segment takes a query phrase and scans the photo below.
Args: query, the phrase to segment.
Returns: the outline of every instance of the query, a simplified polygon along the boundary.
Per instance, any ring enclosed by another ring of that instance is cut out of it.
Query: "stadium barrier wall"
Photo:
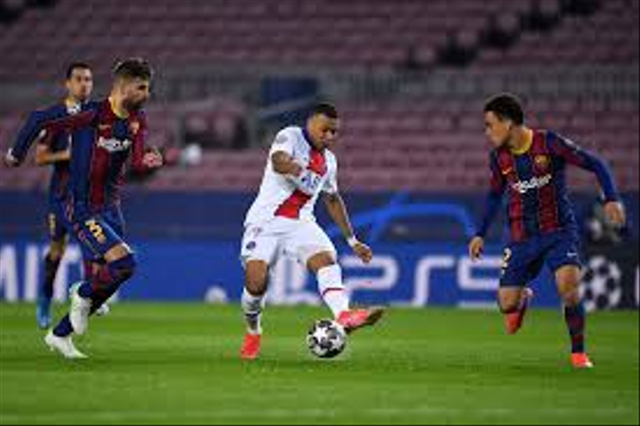
[[[374,248],[376,255],[371,265],[364,266],[351,254],[333,227],[327,227],[337,246],[347,285],[357,303],[401,305],[419,307],[435,305],[469,308],[495,308],[495,297],[502,261],[500,240],[493,237],[481,262],[473,263],[467,255],[466,241],[475,212],[468,210],[475,200],[467,198],[421,196],[394,194],[387,197],[355,196],[354,223]],[[243,271],[238,259],[241,224],[237,224],[250,197],[238,195],[235,203],[229,201],[229,195],[200,194],[199,198],[215,205],[217,201],[232,208],[219,216],[235,217],[236,238],[203,230],[204,237],[184,236],[167,224],[161,233],[151,232],[164,227],[154,221],[153,216],[173,217],[180,224],[180,209],[196,207],[172,202],[165,193],[166,206],[174,206],[158,216],[136,211],[136,202],[131,216],[145,223],[132,223],[136,231],[128,239],[139,256],[139,268],[135,277],[123,287],[118,296],[122,300],[203,301],[214,303],[238,302],[242,290]],[[631,242],[616,246],[585,245],[583,252],[587,270],[583,287],[589,308],[638,308],[638,238],[632,237]],[[31,216],[36,224],[39,218],[26,210],[21,220],[4,216],[7,195],[3,193],[0,247],[0,300],[14,302],[35,300],[43,272],[43,257],[46,251],[46,240],[33,234],[33,224],[24,235],[9,230],[10,224],[28,222]],[[315,281],[296,261],[284,260],[274,268],[270,284],[269,301],[274,304],[320,304]],[[70,244],[56,280],[55,299],[65,300],[67,286],[81,278],[81,253],[78,245]],[[550,272],[546,270],[533,284],[536,294],[535,305],[555,308],[560,304]],[[637,219],[637,195],[629,204],[632,221]],[[34,195],[25,205],[42,206],[42,196]],[[437,228],[433,233],[419,234],[428,227]],[[443,233],[445,226],[456,228]],[[457,235],[448,240],[445,235]]]

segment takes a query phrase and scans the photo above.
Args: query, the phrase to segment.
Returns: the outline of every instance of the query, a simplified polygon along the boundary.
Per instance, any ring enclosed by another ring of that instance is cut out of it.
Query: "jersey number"
[[[512,250],[508,248],[506,248],[503,255],[502,262],[502,269],[501,274],[504,276],[509,265],[509,261],[511,260],[512,256]]]
[[[86,220],[85,225],[86,225],[93,236],[100,244],[103,244],[106,240],[102,226],[95,221],[97,220],[92,219],[87,221]]]

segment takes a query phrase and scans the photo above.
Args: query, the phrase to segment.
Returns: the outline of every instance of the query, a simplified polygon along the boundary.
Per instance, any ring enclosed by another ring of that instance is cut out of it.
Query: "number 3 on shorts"
[[[94,219],[92,219],[87,221],[86,220],[85,224],[95,239],[101,244],[105,243],[106,239],[103,229]]]

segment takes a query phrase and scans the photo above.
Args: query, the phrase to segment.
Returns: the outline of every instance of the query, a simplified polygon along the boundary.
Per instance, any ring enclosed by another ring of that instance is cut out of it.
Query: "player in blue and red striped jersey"
[[[72,135],[62,133],[47,144],[39,143],[36,149],[35,161],[38,166],[52,166],[53,170],[50,181],[48,195],[47,222],[49,233],[49,246],[45,259],[45,271],[42,283],[39,287],[36,315],[38,324],[43,329],[49,328],[51,322],[50,309],[55,278],[67,245],[69,232],[64,215],[64,204],[67,196]],[[89,65],[83,62],[73,62],[67,67],[65,85],[67,96],[63,101],[49,108],[31,113],[20,131],[14,144],[5,157],[5,162],[10,166],[17,166],[23,162],[43,122],[75,114],[89,107],[89,100],[93,85],[92,71]]]
[[[537,276],[545,263],[554,273],[558,290],[564,304],[564,316],[571,339],[571,361],[575,368],[591,368],[593,364],[585,352],[585,310],[579,294],[581,275],[578,229],[572,206],[567,195],[566,167],[571,164],[596,174],[604,197],[606,215],[615,225],[624,226],[625,212],[611,174],[604,162],[593,154],[581,149],[572,142],[551,131],[533,130],[525,126],[525,116],[520,101],[514,96],[506,94],[491,99],[485,106],[485,119],[486,133],[495,148],[490,154],[491,185],[485,214],[476,236],[469,244],[471,258],[478,259],[483,251],[485,235],[501,205],[503,194],[508,193],[507,213],[510,226],[511,242],[505,247],[503,268],[498,296],[500,309],[504,313],[507,332],[511,334],[518,332],[533,293],[526,285]]]
[[[136,263],[133,251],[125,242],[123,220],[120,208],[120,188],[124,178],[126,166],[129,161],[135,171],[144,172],[160,167],[163,160],[158,151],[145,149],[146,120],[141,108],[149,97],[152,72],[147,62],[141,59],[128,59],[118,64],[114,71],[114,84],[109,98],[92,104],[87,110],[74,115],[45,121],[38,133],[46,140],[53,141],[61,133],[73,133],[68,198],[66,213],[75,237],[82,248],[85,259],[93,259],[95,266],[89,279],[81,283],[72,295],[70,312],[45,337],[46,345],[68,358],[82,358],[87,357],[76,349],[71,339],[72,333],[85,334],[89,317],[134,274]]]

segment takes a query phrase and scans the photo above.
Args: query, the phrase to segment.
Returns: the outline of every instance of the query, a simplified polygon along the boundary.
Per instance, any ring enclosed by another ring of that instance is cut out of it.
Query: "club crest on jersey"
[[[534,161],[536,166],[539,170],[547,170],[549,166],[550,162],[549,156],[545,155],[538,155],[534,157]]]
[[[131,147],[132,143],[129,139],[121,140],[114,138],[108,138],[100,137],[98,141],[98,146],[106,150],[111,153],[121,152],[127,150]]]

